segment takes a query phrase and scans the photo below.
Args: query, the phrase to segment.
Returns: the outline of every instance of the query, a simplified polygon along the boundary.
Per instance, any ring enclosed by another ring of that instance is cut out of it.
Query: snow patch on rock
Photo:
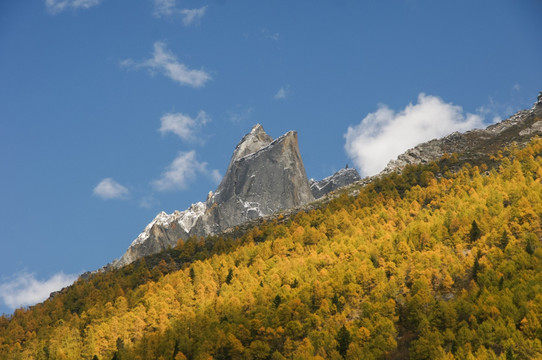
[[[177,210],[170,215],[163,211],[158,214],[145,228],[143,232],[132,242],[131,247],[142,243],[150,237],[151,230],[154,225],[157,225],[167,229],[171,226],[172,223],[177,222],[182,227],[184,231],[188,233],[192,228],[196,222],[205,212],[206,208],[206,204],[202,202],[194,203],[186,210],[181,212]]]

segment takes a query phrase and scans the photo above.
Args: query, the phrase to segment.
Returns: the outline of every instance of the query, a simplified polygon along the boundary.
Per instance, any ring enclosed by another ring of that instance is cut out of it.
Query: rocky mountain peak
[[[186,239],[191,235],[204,236],[219,233],[250,220],[303,205],[314,200],[305,171],[299,150],[297,132],[291,131],[274,140],[266,133],[261,125],[257,124],[241,140],[235,148],[224,178],[214,193],[209,193],[206,201],[195,204],[185,211],[176,211],[172,214],[160,213],[133,242],[121,259],[113,263],[113,267],[120,267],[130,263],[141,257],[155,253],[176,245],[178,239]]]
[[[184,239],[188,237],[191,229],[199,218],[204,215],[207,206],[202,201],[192,205],[184,211],[175,211],[171,214],[161,211],[146,227],[143,231],[131,244],[127,250],[120,259],[111,263],[115,267],[121,267],[130,263],[146,255],[156,253],[175,245],[180,238]]]
[[[356,169],[347,167],[341,169],[332,175],[325,178],[319,181],[312,179],[310,181],[310,186],[313,196],[317,199],[323,197],[323,196],[340,188],[360,180],[362,179]]]
[[[297,132],[291,131],[261,147],[256,151],[240,157],[236,156],[239,145],[236,149],[224,178],[206,206],[210,209],[198,222],[193,229],[194,234],[199,235],[211,234],[220,232],[254,218],[272,214],[278,211],[297,207],[314,200],[311,191],[299,150]],[[252,139],[251,135],[256,134],[265,141],[255,141],[259,145],[265,144],[270,137],[259,126],[245,136],[241,142],[242,146]]]
[[[262,125],[256,124],[251,130],[251,131],[244,136],[235,148],[230,164],[235,161],[245,156],[253,153],[270,144],[273,140],[263,129]]]

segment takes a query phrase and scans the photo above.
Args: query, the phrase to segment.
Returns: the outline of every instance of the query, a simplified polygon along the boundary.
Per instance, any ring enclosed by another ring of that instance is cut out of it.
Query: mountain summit
[[[225,175],[215,192],[209,194],[207,201],[193,204],[189,209],[168,214],[161,212],[132,243],[124,255],[112,264],[116,268],[130,263],[141,257],[155,253],[176,245],[179,239],[186,239],[192,235],[205,236],[219,233],[252,219],[272,214],[278,211],[298,207],[314,200],[299,150],[297,132],[291,131],[274,140],[266,133],[261,125],[257,124],[244,136],[235,149]]]
[[[240,159],[245,156],[253,153],[270,144],[273,140],[264,130],[261,124],[256,124],[251,130],[250,132],[243,137],[236,147],[232,156],[228,169],[229,170],[231,166],[235,161]]]
[[[264,131],[262,126],[258,124],[241,141],[236,148],[224,177],[216,191],[207,201],[208,211],[194,226],[192,234],[203,236],[220,232],[244,222],[248,220],[272,214],[278,211],[297,207],[314,200],[299,151],[297,133],[290,131],[273,141]]]

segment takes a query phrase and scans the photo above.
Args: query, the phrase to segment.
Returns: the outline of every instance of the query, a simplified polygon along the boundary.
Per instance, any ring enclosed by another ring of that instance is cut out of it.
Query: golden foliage
[[[12,316],[0,318],[0,359],[189,359],[369,359],[409,357],[413,359],[454,358],[542,358],[542,183],[542,141],[536,140],[524,149],[511,149],[492,159],[498,166],[493,169],[466,165],[453,175],[448,169],[458,156],[446,155],[440,163],[406,168],[401,175],[393,174],[374,181],[354,197],[343,195],[318,209],[255,227],[236,239],[216,237],[181,240],[175,249],[118,270],[79,280],[67,291],[29,309],[16,311]]]

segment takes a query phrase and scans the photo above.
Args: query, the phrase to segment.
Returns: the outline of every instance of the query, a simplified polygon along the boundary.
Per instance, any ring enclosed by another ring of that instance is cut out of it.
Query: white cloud
[[[280,99],[284,99],[288,96],[289,90],[289,86],[284,86],[286,87],[281,87],[274,96],[274,98],[278,100]]]
[[[155,0],[154,3],[155,7],[154,14],[157,17],[167,16],[171,16],[175,11],[175,0]]]
[[[107,200],[108,199],[123,199],[128,197],[129,193],[127,188],[121,185],[115,181],[111,178],[105,178],[93,189],[93,194]]]
[[[204,16],[208,6],[204,6],[200,8],[192,9],[176,9],[176,0],[155,0],[154,3],[155,8],[154,11],[154,16],[158,18],[165,17],[170,17],[178,15],[182,18],[182,21],[185,26],[189,26],[197,22]]]
[[[204,125],[210,121],[210,117],[202,109],[194,119],[189,116],[181,113],[168,113],[161,117],[161,126],[159,130],[163,135],[168,132],[171,132],[175,134],[185,141],[192,142],[200,141],[197,135],[198,130]]]
[[[421,93],[418,97],[418,104],[410,104],[404,109],[396,113],[385,105],[381,105],[377,111],[369,114],[357,125],[349,128],[344,136],[346,140],[345,149],[348,155],[353,161],[363,175],[374,175],[383,169],[390,160],[395,159],[398,155],[420,143],[447,135],[455,131],[466,131],[483,125],[483,116],[468,113],[464,115],[462,107],[447,103],[438,97]]]
[[[46,10],[52,14],[56,14],[68,9],[68,8],[77,9],[81,8],[86,9],[99,4],[103,0],[45,0]]]
[[[208,163],[196,161],[196,152],[193,150],[188,152],[179,152],[178,156],[173,161],[162,174],[160,178],[156,180],[152,183],[156,190],[160,191],[177,190],[182,190],[187,188],[189,184],[195,180],[198,174],[202,174],[209,177],[213,180],[215,180],[218,173],[217,169],[209,171],[207,168]]]
[[[180,10],[180,12],[183,17],[183,23],[186,27],[200,20],[204,15],[206,11],[207,7],[208,6],[203,6],[203,7],[195,9],[186,9]]]
[[[154,48],[153,57],[140,63],[135,62],[131,59],[127,59],[120,62],[120,66],[128,68],[146,68],[152,72],[159,72],[182,85],[187,85],[195,87],[202,87],[207,81],[211,80],[211,76],[203,70],[198,70],[190,69],[185,65],[179,62],[178,61],[175,55],[168,50],[164,42],[159,41],[154,43]]]
[[[41,281],[35,278],[34,274],[24,273],[19,274],[13,280],[0,284],[0,297],[5,304],[12,309],[15,309],[24,306],[34,305],[47,299],[52,292],[57,291],[72,284],[77,278],[77,276],[60,272],[45,280]]]
[[[521,88],[520,84],[517,83],[513,85],[512,90],[515,91],[519,92],[521,89]]]

